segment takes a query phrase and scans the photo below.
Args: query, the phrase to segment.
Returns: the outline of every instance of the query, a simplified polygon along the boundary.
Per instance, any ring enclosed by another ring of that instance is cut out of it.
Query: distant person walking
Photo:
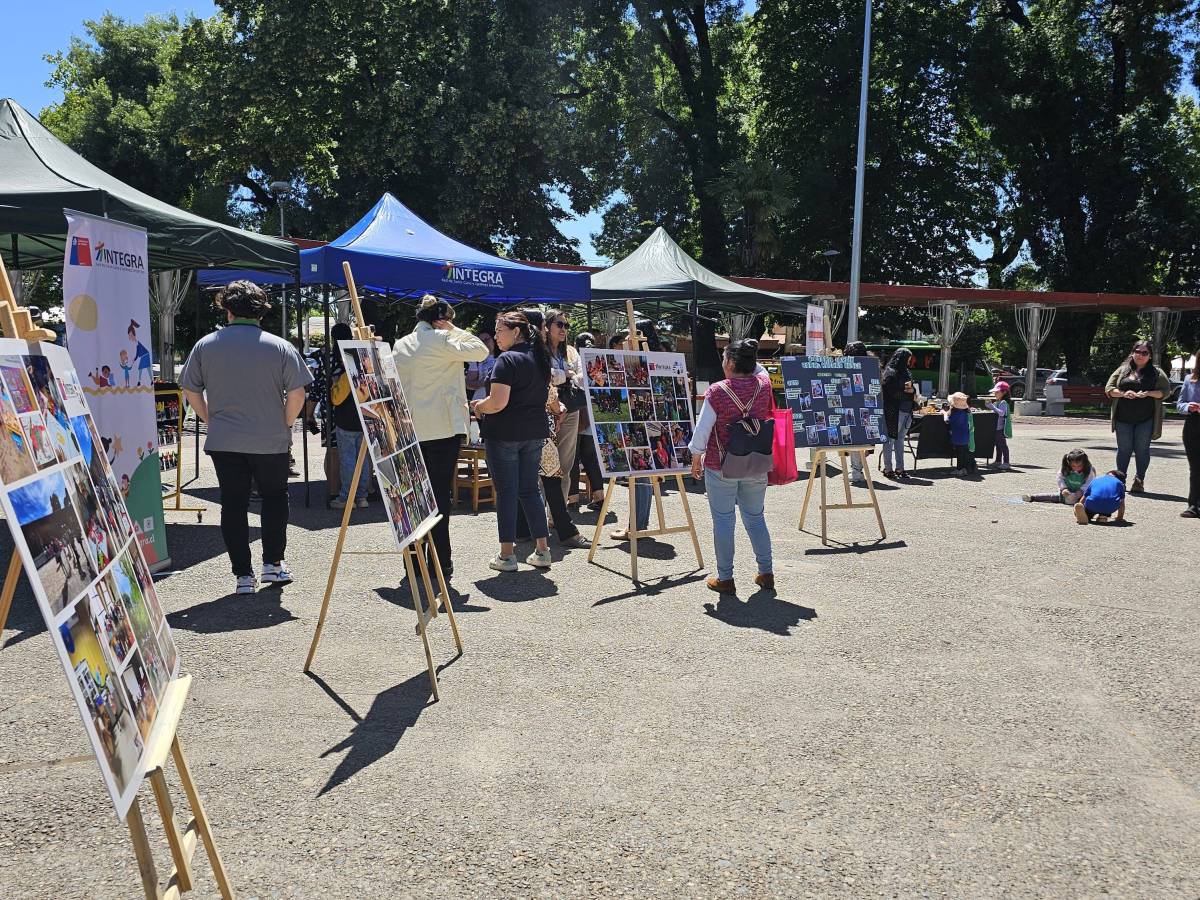
[[[1113,399],[1110,411],[1110,421],[1117,440],[1116,470],[1128,474],[1131,456],[1136,460],[1135,478],[1129,489],[1130,493],[1144,493],[1144,481],[1150,460],[1150,442],[1161,437],[1163,418],[1163,402],[1171,388],[1168,376],[1152,362],[1152,347],[1147,341],[1136,342],[1127,360],[1112,373],[1106,385],[1106,395]]]
[[[222,534],[232,566],[238,594],[253,594],[259,581],[284,585],[294,580],[285,560],[288,517],[288,456],[292,443],[291,427],[305,404],[305,388],[314,378],[298,352],[288,341],[261,330],[261,319],[271,308],[263,289],[248,281],[234,281],[218,294],[217,303],[226,312],[227,326],[201,339],[192,350],[182,372],[181,385],[188,402],[207,425],[206,452],[213,460],[220,492]],[[248,509],[252,486],[257,486],[261,501],[262,569],[258,580],[253,574],[249,542]]]
[[[1178,412],[1186,416],[1182,434],[1183,442],[1189,465],[1189,488],[1187,506],[1180,516],[1187,518],[1200,518],[1200,353],[1197,353],[1190,377],[1185,380],[1176,404]]]
[[[451,576],[454,568],[449,530],[453,485],[463,439],[468,434],[470,418],[466,399],[465,364],[480,363],[489,358],[492,353],[481,339],[454,325],[454,311],[450,304],[431,295],[424,295],[417,313],[418,321],[413,331],[394,344],[393,356],[412,416],[412,421],[430,479],[441,520],[431,529],[431,537],[445,576]]]
[[[888,478],[907,478],[904,455],[904,441],[912,422],[915,391],[908,365],[912,357],[912,352],[902,347],[894,353],[882,372],[881,388],[886,435],[883,446],[884,475]],[[895,458],[895,468],[893,468],[893,453]]]

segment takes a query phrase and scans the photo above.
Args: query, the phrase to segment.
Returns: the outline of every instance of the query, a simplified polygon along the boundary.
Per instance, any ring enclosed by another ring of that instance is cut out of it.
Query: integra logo
[[[93,265],[114,268],[141,271],[145,271],[145,262],[141,256],[132,252],[121,250],[117,250],[107,247],[104,242],[98,241],[92,253]]]
[[[498,271],[476,268],[447,261],[443,267],[443,282],[500,287],[504,287],[503,274]]]

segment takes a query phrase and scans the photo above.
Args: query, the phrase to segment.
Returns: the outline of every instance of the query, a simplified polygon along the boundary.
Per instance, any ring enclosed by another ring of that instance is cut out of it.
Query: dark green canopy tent
[[[150,264],[152,269],[243,268],[289,272],[298,271],[298,249],[293,243],[220,224],[176,208],[127,185],[93,165],[66,146],[17,103],[6,98],[0,102],[0,252],[10,269],[53,269],[62,267],[67,225],[63,210],[67,208],[146,228],[148,233]]]
[[[659,301],[664,309],[682,309],[695,313],[727,312],[774,313],[788,314],[803,319],[811,296],[779,293],[756,289],[733,282],[706,269],[688,255],[660,226],[631,254],[607,269],[593,274],[591,280],[592,302],[597,307],[609,306],[627,299]]]

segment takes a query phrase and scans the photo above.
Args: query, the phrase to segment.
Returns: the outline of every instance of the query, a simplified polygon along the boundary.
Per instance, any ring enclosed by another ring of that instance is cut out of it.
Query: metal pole
[[[1151,317],[1152,333],[1151,342],[1154,364],[1161,367],[1165,348],[1166,308],[1161,308],[1151,309]]]
[[[1024,400],[1031,401],[1036,399],[1036,375],[1041,332],[1041,305],[1032,305],[1029,310],[1027,359]]]
[[[287,313],[287,291],[286,286],[281,286],[281,336],[286,340],[288,336]],[[285,226],[284,222],[285,218],[283,196],[279,194],[278,201],[280,220],[280,235],[281,239],[285,239]],[[299,272],[297,275],[297,282],[299,282]]]
[[[948,397],[952,346],[951,342],[954,329],[956,308],[954,302],[945,302],[942,306],[940,345],[941,343],[938,379],[938,395],[943,398]]]
[[[865,163],[871,36],[872,0],[866,0],[864,23],[864,36],[858,133],[852,249],[849,298],[847,313],[847,344],[858,339],[859,286],[861,268]]]

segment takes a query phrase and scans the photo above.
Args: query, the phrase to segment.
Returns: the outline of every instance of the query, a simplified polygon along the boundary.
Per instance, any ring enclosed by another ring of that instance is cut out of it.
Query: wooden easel
[[[685,533],[690,534],[697,561],[697,568],[703,568],[704,563],[690,507],[682,473],[675,473],[670,475],[638,474],[627,476],[629,501],[629,513],[628,532],[630,544],[631,580],[638,582],[638,539]],[[636,484],[638,480],[648,481],[652,489],[658,521],[658,528],[639,531],[637,527],[636,502]],[[665,520],[662,500],[661,487],[663,478],[673,478],[676,482],[687,525],[668,527]],[[592,563],[599,545],[608,509],[617,485],[617,478],[609,478],[587,560]],[[629,327],[626,349],[631,351],[648,350],[645,337],[637,331],[633,300],[626,300],[626,310]]]
[[[833,448],[822,447],[815,450],[809,472],[809,477],[799,521],[799,530],[803,531],[806,517],[819,468],[821,487],[820,509],[821,515],[821,537],[823,545],[828,545],[827,526],[827,510],[872,508],[875,512],[882,540],[886,538],[886,532],[872,479],[867,452],[874,449],[873,445]],[[831,504],[827,502],[827,467],[829,456],[833,453],[837,454],[845,492],[845,503]],[[849,473],[849,464],[851,457],[857,457],[862,467],[870,497],[870,503],[852,503]]]
[[[233,893],[208,820],[182,750],[178,735],[178,725],[191,683],[191,675],[170,681],[159,703],[155,725],[146,748],[147,762],[146,777],[150,782],[170,849],[173,865],[164,888],[160,888],[155,862],[141,810],[140,800],[136,795],[125,818],[134,848],[146,900],[174,900],[193,889],[191,862],[199,839],[203,841],[221,898],[232,900]],[[56,340],[54,331],[34,326],[29,311],[17,306],[2,258],[0,260],[0,329],[5,337],[35,342]],[[177,820],[165,774],[168,753],[172,757],[192,814],[181,830]],[[0,595],[0,637],[4,630],[23,565],[19,554],[13,552]]]
[[[463,647],[439,556],[430,535],[431,528],[441,520],[440,514],[414,535],[414,540],[401,551],[383,550],[349,551],[344,549],[352,509],[368,451],[367,441],[364,436],[347,494],[348,500],[344,510],[317,625],[303,669],[306,673],[310,671],[326,619],[339,565],[343,555],[402,555],[418,619],[417,634],[422,638],[434,701],[440,700],[437,673],[427,635],[428,623],[444,610],[448,617],[458,654],[463,654]],[[357,322],[352,331],[356,340],[375,341],[375,337],[370,327],[366,326],[349,262],[343,262],[343,271]],[[423,598],[415,575],[419,569],[424,592]],[[436,577],[438,591],[434,592],[430,569]],[[426,559],[427,551],[432,565]]]

